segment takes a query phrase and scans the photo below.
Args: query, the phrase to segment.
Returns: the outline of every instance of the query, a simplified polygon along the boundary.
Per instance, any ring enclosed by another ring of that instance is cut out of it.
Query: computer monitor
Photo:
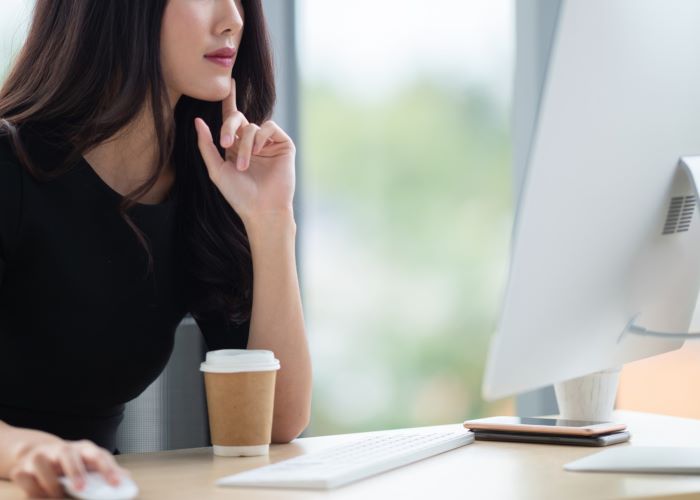
[[[700,286],[700,224],[696,217],[697,191],[680,158],[700,154],[700,4],[697,0],[597,0],[563,1],[560,7],[527,166],[513,230],[511,262],[500,321],[490,347],[483,386],[483,397],[494,399],[538,388],[679,348],[684,340],[646,337],[630,333],[638,327],[663,332],[688,332]]]

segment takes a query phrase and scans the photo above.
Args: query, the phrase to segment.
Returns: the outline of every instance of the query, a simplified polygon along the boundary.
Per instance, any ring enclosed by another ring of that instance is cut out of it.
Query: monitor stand
[[[621,366],[612,368],[555,384],[555,392],[558,405],[560,418],[564,419],[596,421],[611,421],[618,385]]]

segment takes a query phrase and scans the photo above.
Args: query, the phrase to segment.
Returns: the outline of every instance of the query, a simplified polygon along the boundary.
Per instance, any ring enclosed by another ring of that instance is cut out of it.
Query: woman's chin
[[[213,102],[224,100],[229,94],[231,90],[231,84],[232,80],[230,76],[224,76],[211,79],[194,89],[190,92],[186,92],[187,95],[196,99]]]

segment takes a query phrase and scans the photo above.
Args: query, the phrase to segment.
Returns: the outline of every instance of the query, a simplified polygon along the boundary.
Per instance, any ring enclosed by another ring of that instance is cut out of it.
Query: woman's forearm
[[[273,442],[288,442],[298,436],[309,423],[311,402],[312,374],[310,356],[305,331],[295,257],[296,224],[291,214],[270,214],[258,218],[255,222],[246,224],[252,254],[254,279],[252,312],[248,345],[249,349],[271,349],[280,361],[281,367],[277,373],[275,395],[272,437]]]

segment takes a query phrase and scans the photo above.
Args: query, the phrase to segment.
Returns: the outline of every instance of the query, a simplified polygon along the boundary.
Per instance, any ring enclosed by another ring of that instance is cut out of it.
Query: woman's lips
[[[206,59],[216,64],[229,68],[233,66],[233,57],[210,56],[205,56]]]

